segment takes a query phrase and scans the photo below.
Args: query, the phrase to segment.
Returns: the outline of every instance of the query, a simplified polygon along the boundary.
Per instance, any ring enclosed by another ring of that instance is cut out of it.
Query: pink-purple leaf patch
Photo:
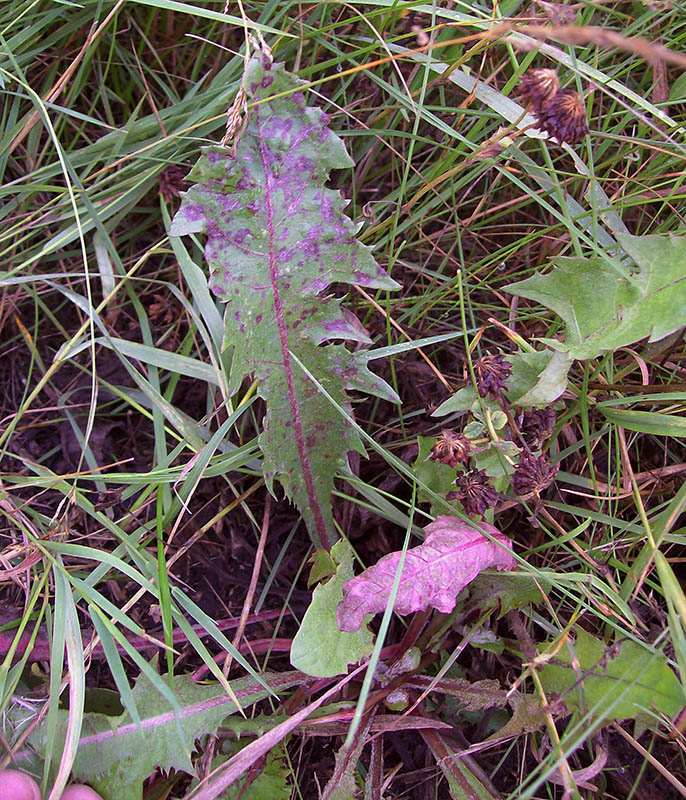
[[[447,613],[453,610],[457,595],[484,569],[510,570],[516,567],[511,540],[491,525],[481,522],[479,526],[488,536],[469,523],[455,517],[440,516],[425,528],[426,538],[423,544],[407,551],[394,607],[399,614],[406,614],[430,608]],[[381,558],[377,563],[343,585],[343,599],[336,610],[339,630],[348,632],[358,630],[366,615],[384,611],[389,600],[402,553],[394,552]]]

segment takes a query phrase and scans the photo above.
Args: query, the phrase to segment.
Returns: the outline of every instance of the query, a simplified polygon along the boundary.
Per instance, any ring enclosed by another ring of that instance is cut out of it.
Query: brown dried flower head
[[[470,443],[468,439],[455,431],[448,429],[443,429],[431,451],[430,460],[438,461],[454,468],[459,463],[466,463],[469,457],[470,449]]]
[[[512,478],[512,485],[514,490],[519,496],[532,492],[538,493],[551,485],[559,469],[559,465],[553,465],[543,454],[537,457],[530,453],[523,453]]]
[[[496,504],[498,496],[494,488],[489,482],[484,470],[475,470],[458,475],[455,483],[459,490],[448,495],[448,499],[458,499],[462,504],[466,513],[483,515],[486,510]]]
[[[532,449],[538,449],[543,442],[551,436],[553,430],[556,417],[554,409],[547,407],[543,409],[533,409],[523,414],[521,423],[520,430],[525,441]]]
[[[528,71],[521,77],[518,92],[520,98],[525,107],[539,114],[554,97],[560,89],[560,83],[558,73],[553,69],[533,69]]]
[[[510,363],[500,354],[489,354],[481,358],[474,362],[474,369],[477,381],[477,389],[481,397],[484,398],[489,394],[496,398],[504,388],[507,380],[512,370]]]
[[[582,99],[576,91],[560,88],[559,76],[554,69],[533,69],[525,73],[520,80],[519,97],[526,107],[534,113],[538,127],[562,143],[576,144],[581,141],[587,132],[586,110]]]
[[[570,90],[560,90],[549,104],[537,115],[538,123],[542,129],[562,143],[575,144],[581,142],[588,131],[586,116],[586,110],[582,99],[576,91]]]

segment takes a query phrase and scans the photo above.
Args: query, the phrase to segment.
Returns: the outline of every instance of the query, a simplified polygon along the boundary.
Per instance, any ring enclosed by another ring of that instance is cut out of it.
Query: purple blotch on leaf
[[[250,228],[241,228],[235,232],[233,236],[233,240],[235,244],[239,245],[243,244],[245,240],[251,233]]]

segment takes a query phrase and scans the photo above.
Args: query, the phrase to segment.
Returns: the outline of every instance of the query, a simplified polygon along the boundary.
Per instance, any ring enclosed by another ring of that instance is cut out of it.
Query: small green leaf
[[[406,689],[401,687],[393,690],[388,694],[384,700],[384,704],[390,711],[404,711],[409,705],[410,700],[409,695]]]
[[[512,365],[512,371],[507,383],[507,395],[511,405],[527,408],[535,406],[545,406],[555,401],[564,391],[567,385],[567,375],[573,359],[566,354],[551,350],[544,350],[531,353],[519,352],[507,357]]]
[[[475,419],[483,421],[484,419],[484,413],[490,414],[491,418],[498,414],[502,411],[497,401],[493,397],[487,396],[483,398],[476,397],[470,409]]]
[[[535,731],[543,727],[546,722],[546,710],[542,707],[540,699],[536,695],[515,693],[507,700],[513,711],[512,717],[506,724],[489,737],[486,741],[496,740],[506,737],[516,737],[522,734]]]
[[[431,417],[438,417],[450,414],[468,411],[472,406],[477,398],[477,393],[473,386],[465,386],[445,401],[432,413]]]
[[[669,93],[669,103],[683,102],[686,101],[686,71],[677,76],[673,83]]]
[[[472,421],[465,426],[463,430],[463,434],[466,438],[471,439],[476,439],[480,437],[484,433],[485,427],[483,423],[475,421]]]
[[[435,461],[428,461],[427,459],[436,440],[429,437],[418,436],[418,446],[419,450],[417,458],[412,465],[418,481],[438,495],[444,496],[454,488],[453,484],[456,477],[456,470],[448,465]],[[419,501],[432,502],[433,498],[420,490],[419,495]]]
[[[310,560],[312,565],[308,579],[308,587],[318,582],[335,574],[336,570],[336,564],[329,552],[323,549],[318,549],[313,555]]]
[[[221,800],[288,800],[291,796],[291,788],[287,779],[289,771],[283,745],[278,745],[266,755],[264,763],[256,776],[251,776],[251,781],[246,784],[248,777],[244,776],[226,789],[221,796]],[[220,759],[213,760],[212,765],[213,769],[219,766],[229,758],[245,746],[246,742],[236,742],[229,754]]]
[[[499,409],[492,415],[491,420],[494,430],[502,430],[507,424],[507,416],[503,411]]]
[[[486,448],[474,454],[474,460],[476,468],[480,470],[485,470],[488,477],[499,477],[513,473],[515,468],[512,462],[518,455],[520,450],[514,442],[502,440],[501,441],[493,442]]]
[[[559,694],[571,710],[590,711],[595,718],[614,720],[636,717],[646,711],[652,711],[672,717],[684,706],[684,693],[680,682],[662,654],[653,652],[633,641],[624,641],[617,645],[618,653],[581,628],[575,628],[576,642],[571,653],[569,644],[555,654],[555,663],[548,663],[539,674],[545,691]]]
[[[686,319],[686,237],[650,235],[641,237],[618,233],[617,238],[623,249],[635,262],[638,268],[633,274],[626,265],[613,265],[600,258],[558,258],[554,269],[546,274],[537,274],[525,280],[505,287],[507,291],[543,304],[557,313],[565,322],[564,342],[545,341],[557,350],[567,353],[570,358],[585,359],[593,358],[648,337],[652,343],[683,327]]]
[[[344,583],[353,577],[352,548],[346,540],[340,540],[332,547],[331,554],[338,565],[336,575],[326,583],[318,586],[314,590],[311,603],[304,616],[300,628],[293,641],[291,649],[291,663],[303,672],[316,677],[332,677],[346,672],[349,664],[358,662],[373,651],[373,635],[364,623],[356,632],[343,632],[339,630],[336,618],[336,610],[343,597],[342,587]]]
[[[600,407],[600,411],[607,420],[625,429],[661,436],[686,437],[686,417],[656,412],[650,412],[618,409],[610,407]]]
[[[505,650],[505,645],[502,638],[496,635],[492,630],[483,627],[475,631],[472,631],[470,635],[470,646],[500,655]]]

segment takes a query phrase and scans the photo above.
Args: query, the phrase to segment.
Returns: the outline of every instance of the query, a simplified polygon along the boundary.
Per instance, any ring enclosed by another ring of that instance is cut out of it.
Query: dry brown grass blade
[[[454,786],[456,793],[450,792],[452,798],[463,797],[472,800],[480,800],[489,795],[495,800],[500,797],[491,783],[473,758],[463,754],[454,754],[439,733],[432,731],[420,731],[420,733],[449,782]],[[477,789],[474,784],[477,780],[479,784]]]
[[[622,728],[620,724],[615,722],[611,725],[612,729],[622,736],[629,744],[633,748],[662,775],[663,778],[668,781],[681,797],[686,797],[686,786],[681,782],[662,764],[648,751],[641,745],[628,733]]]
[[[644,37],[627,37],[616,32],[593,26],[563,25],[559,26],[513,25],[507,23],[493,30],[490,34],[495,35],[499,29],[503,32],[510,30],[518,32],[539,40],[556,39],[567,44],[578,45],[594,44],[598,46],[622,50],[629,52],[651,63],[660,61],[686,68],[686,56],[659,44],[652,42]]]

